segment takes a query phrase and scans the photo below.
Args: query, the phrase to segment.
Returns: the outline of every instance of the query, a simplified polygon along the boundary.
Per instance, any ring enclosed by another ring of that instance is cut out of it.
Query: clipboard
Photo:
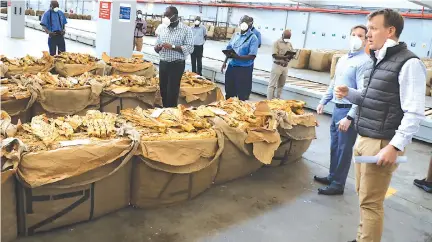
[[[290,57],[291,61],[293,59],[298,59],[299,53],[299,51],[287,51],[285,54],[285,56]]]
[[[224,56],[231,57],[235,54],[237,53],[232,49],[228,49],[230,50],[222,50],[222,52],[226,55]]]

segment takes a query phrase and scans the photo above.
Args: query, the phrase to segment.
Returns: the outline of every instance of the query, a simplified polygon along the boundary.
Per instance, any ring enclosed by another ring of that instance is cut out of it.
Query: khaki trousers
[[[359,196],[360,210],[360,223],[358,228],[357,239],[358,242],[380,242],[382,237],[384,217],[384,211],[383,204],[393,173],[397,168],[397,164],[392,166],[380,166],[373,164],[355,163],[356,173],[356,190]],[[389,140],[383,140],[370,138],[366,137],[358,136],[354,151],[355,156],[376,156],[382,148],[389,144]],[[403,155],[403,152],[399,152],[399,156]]]
[[[287,75],[288,67],[284,67],[273,63],[268,88],[267,95],[267,99],[280,98],[283,88],[285,84]],[[275,89],[276,91],[276,96],[275,93]]]
[[[143,42],[143,38],[136,38],[135,36],[134,41],[134,48],[135,50],[140,52],[142,50]]]

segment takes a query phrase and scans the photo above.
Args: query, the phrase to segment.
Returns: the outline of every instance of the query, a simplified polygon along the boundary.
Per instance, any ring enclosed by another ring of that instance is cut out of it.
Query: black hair
[[[170,6],[166,8],[169,9],[171,13],[174,13],[172,14],[178,15],[178,11],[176,7],[172,6]]]

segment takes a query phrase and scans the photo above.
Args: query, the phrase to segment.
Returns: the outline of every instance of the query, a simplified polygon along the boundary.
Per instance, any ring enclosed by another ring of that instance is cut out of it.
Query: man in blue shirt
[[[50,55],[55,55],[66,51],[65,44],[64,36],[65,32],[65,24],[67,24],[67,21],[63,12],[59,8],[59,3],[56,1],[51,1],[50,5],[50,9],[43,14],[40,25],[41,24],[45,32],[49,35],[48,42],[49,49]]]
[[[226,54],[226,58],[221,69],[222,74],[228,60],[229,58],[230,60],[225,76],[225,87],[226,99],[233,97],[237,97],[241,100],[248,100],[252,89],[252,76],[254,60],[256,57],[258,49],[258,39],[254,33],[250,30],[250,26],[246,23],[251,22],[251,18],[247,16],[243,16],[240,21],[240,26],[241,32],[234,35],[227,46],[227,50],[231,50],[231,52]]]
[[[331,138],[331,154],[329,175],[325,177],[314,176],[315,180],[328,186],[318,190],[318,194],[329,195],[339,195],[343,194],[346,181],[351,163],[353,152],[353,147],[356,140],[357,134],[352,121],[355,118],[357,106],[353,104],[346,99],[337,99],[333,94],[335,86],[342,85],[346,85],[352,88],[359,89],[363,88],[363,74],[365,65],[371,60],[364,50],[366,39],[367,28],[361,24],[351,29],[350,46],[350,52],[340,58],[336,66],[336,70],[335,75],[329,86],[326,93],[320,102],[317,108],[317,114],[323,114],[324,105],[331,101],[335,102],[335,108],[332,115],[332,119],[330,128]]]
[[[258,40],[258,48],[262,47],[261,46],[262,41],[261,40],[261,34],[253,25],[254,21],[255,20],[251,17],[250,16],[251,22],[248,23],[249,26],[252,32],[257,36]]]

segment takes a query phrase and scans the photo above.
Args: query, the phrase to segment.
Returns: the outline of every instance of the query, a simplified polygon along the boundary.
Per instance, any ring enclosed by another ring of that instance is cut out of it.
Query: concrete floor
[[[358,220],[358,203],[354,188],[354,172],[352,168],[347,182],[345,195],[335,197],[317,196],[317,189],[321,186],[313,181],[313,174],[326,175],[329,167],[329,134],[330,116],[318,116],[320,125],[317,129],[317,138],[299,162],[281,167],[273,168],[264,168],[251,176],[212,188],[193,200],[170,207],[152,210],[144,210],[127,208],[105,216],[92,222],[80,224],[16,240],[22,242],[38,242],[53,241],[74,242],[78,241],[87,242],[151,241],[164,242],[223,242],[227,241],[240,242],[308,242],[312,241],[335,242],[343,242],[354,239]],[[385,200],[385,226],[383,242],[432,242],[432,196],[411,185],[414,178],[423,178],[427,171],[432,145],[415,141],[406,151],[410,163],[401,165],[394,175],[391,186],[397,192]],[[46,40],[38,31],[26,29],[27,39],[11,41],[6,35],[6,21],[0,21],[0,53],[10,56],[21,56],[28,53],[36,55],[47,49]],[[93,54],[93,48],[73,42],[67,41],[68,50]],[[255,95],[253,99],[258,100],[263,98]]]

